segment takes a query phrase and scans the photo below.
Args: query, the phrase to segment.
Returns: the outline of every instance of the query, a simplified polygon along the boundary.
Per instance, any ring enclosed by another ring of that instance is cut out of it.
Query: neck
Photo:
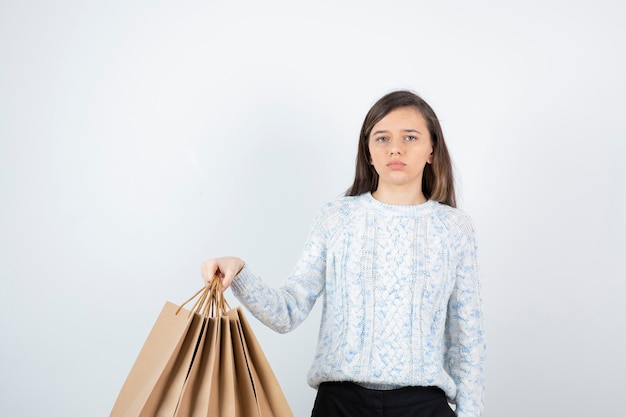
[[[425,203],[427,200],[421,189],[415,190],[394,189],[382,188],[380,187],[371,194],[375,199],[383,203],[395,205],[417,205]]]

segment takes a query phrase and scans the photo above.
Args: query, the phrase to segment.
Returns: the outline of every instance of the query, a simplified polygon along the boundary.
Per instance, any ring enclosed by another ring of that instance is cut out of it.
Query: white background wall
[[[625,201],[625,8],[619,0],[505,2],[484,0],[470,2],[368,1],[77,1],[6,0],[0,3],[0,409],[2,416],[107,416],[140,348],[165,300],[180,302],[202,285],[198,265],[208,257],[237,254],[272,284],[279,285],[292,268],[320,204],[341,194],[351,184],[360,122],[373,102],[391,89],[411,88],[427,99],[439,115],[459,174],[461,206],[473,216],[479,233],[488,342],[487,417],[620,415],[626,373],[624,318],[626,228],[622,212]],[[309,416],[315,392],[305,384],[320,318],[318,305],[311,318],[290,335],[276,335],[249,317],[297,416]]]

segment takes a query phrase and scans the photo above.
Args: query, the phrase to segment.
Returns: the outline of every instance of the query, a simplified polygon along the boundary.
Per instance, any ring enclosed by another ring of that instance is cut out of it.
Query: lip
[[[386,166],[392,169],[401,169],[405,167],[406,165],[406,164],[400,161],[396,160],[392,161],[390,161]]]

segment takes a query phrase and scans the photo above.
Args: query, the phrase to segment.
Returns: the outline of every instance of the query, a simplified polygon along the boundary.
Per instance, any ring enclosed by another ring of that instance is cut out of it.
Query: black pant
[[[450,408],[444,392],[436,387],[407,387],[391,390],[374,390],[365,388],[350,382],[325,382],[320,385],[315,401],[311,417],[455,417],[454,411]]]

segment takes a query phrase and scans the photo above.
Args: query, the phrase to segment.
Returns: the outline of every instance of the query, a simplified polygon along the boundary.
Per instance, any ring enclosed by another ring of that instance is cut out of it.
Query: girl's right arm
[[[234,295],[255,317],[269,327],[278,332],[283,333],[293,330],[307,317],[316,301],[323,291],[325,286],[326,270],[326,254],[327,236],[324,218],[326,217],[322,211],[318,216],[311,231],[308,236],[301,255],[293,271],[284,283],[278,288],[272,288],[248,266],[239,258],[227,257],[208,260],[202,265],[203,275],[205,281],[213,276],[216,271],[222,278],[225,287],[230,285]]]

